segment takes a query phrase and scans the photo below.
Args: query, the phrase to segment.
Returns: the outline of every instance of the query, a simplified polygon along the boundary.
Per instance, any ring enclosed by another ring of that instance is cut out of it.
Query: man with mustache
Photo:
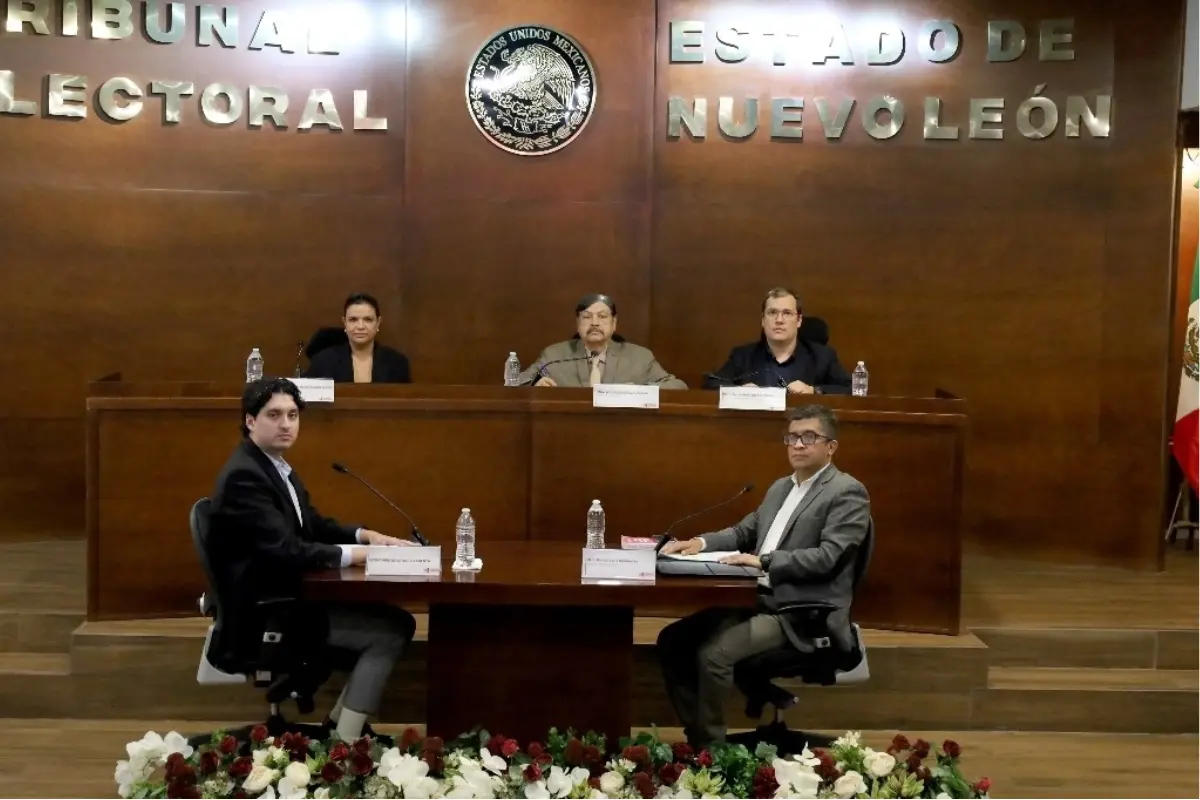
[[[582,298],[575,308],[577,333],[572,339],[554,344],[544,349],[535,362],[519,376],[518,385],[586,387],[602,383],[654,385],[670,389],[687,389],[685,383],[663,369],[649,349],[625,342],[616,332],[617,314],[615,302],[605,294],[593,294]]]

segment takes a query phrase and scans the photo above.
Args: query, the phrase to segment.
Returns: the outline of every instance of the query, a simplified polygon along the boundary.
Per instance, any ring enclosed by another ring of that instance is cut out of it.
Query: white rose
[[[890,753],[869,751],[864,758],[864,766],[872,776],[881,778],[889,775],[895,767],[897,761]]]
[[[316,800],[329,800],[330,796],[330,787],[323,787],[316,790],[313,796]]]
[[[837,797],[842,798],[850,798],[868,791],[866,784],[859,772],[850,771],[840,777],[834,782],[833,790]]]
[[[257,794],[262,792],[274,783],[281,776],[278,770],[271,769],[263,765],[255,765],[243,785],[244,790],[249,794]]]
[[[625,778],[621,773],[614,771],[610,771],[603,774],[600,778],[600,789],[603,794],[611,796],[620,791],[625,785]]]
[[[298,784],[285,776],[278,782],[278,798],[281,800],[301,800],[308,796],[307,789],[307,782]]]
[[[524,790],[524,795],[527,800],[550,800],[551,795],[544,780],[531,783],[526,783]]]
[[[185,759],[190,757],[194,753],[194,749],[182,735],[174,731],[170,731],[163,740],[165,753],[163,757],[163,763],[165,764],[166,757],[175,753],[181,754]]]
[[[311,773],[306,763],[297,761],[290,763],[284,771],[284,777],[290,781],[293,785],[306,786],[311,780]]]

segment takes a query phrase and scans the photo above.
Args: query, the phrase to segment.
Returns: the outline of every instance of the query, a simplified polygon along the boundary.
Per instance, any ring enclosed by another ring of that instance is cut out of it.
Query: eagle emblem
[[[476,55],[467,76],[467,103],[476,125],[487,138],[500,148],[521,155],[543,155],[561,149],[581,131],[590,117],[595,101],[595,78],[591,62],[577,42],[564,34],[539,26],[510,28],[489,40]]]

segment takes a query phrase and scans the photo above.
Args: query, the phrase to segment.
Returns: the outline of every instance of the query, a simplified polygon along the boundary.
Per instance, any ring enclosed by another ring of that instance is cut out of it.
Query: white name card
[[[303,399],[307,402],[334,403],[334,381],[330,379],[310,378],[292,378],[291,380],[298,388]]]
[[[394,576],[427,577],[439,576],[441,572],[441,546],[424,547],[420,546],[369,546],[365,569],[366,576]]]
[[[660,387],[656,385],[610,384],[598,384],[593,387],[593,407],[618,408],[636,408],[659,409],[659,399]]]
[[[734,387],[726,386],[720,388],[719,403],[719,409],[769,411],[783,411],[786,406],[786,388],[738,386]]]
[[[657,553],[653,550],[597,549],[584,548],[583,552],[581,577],[586,581],[605,580],[616,580],[654,582],[656,577],[656,567]]]

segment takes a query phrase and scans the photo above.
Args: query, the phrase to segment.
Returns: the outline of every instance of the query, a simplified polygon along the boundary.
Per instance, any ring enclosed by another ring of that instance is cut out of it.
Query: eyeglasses
[[[832,437],[819,434],[809,431],[800,434],[792,433],[788,433],[783,436],[783,442],[790,447],[802,442],[806,446],[814,445],[818,440],[834,441]]]
[[[786,320],[791,320],[797,318],[798,314],[797,312],[790,309],[780,309],[773,308],[765,310],[764,315],[773,319],[781,317]]]

